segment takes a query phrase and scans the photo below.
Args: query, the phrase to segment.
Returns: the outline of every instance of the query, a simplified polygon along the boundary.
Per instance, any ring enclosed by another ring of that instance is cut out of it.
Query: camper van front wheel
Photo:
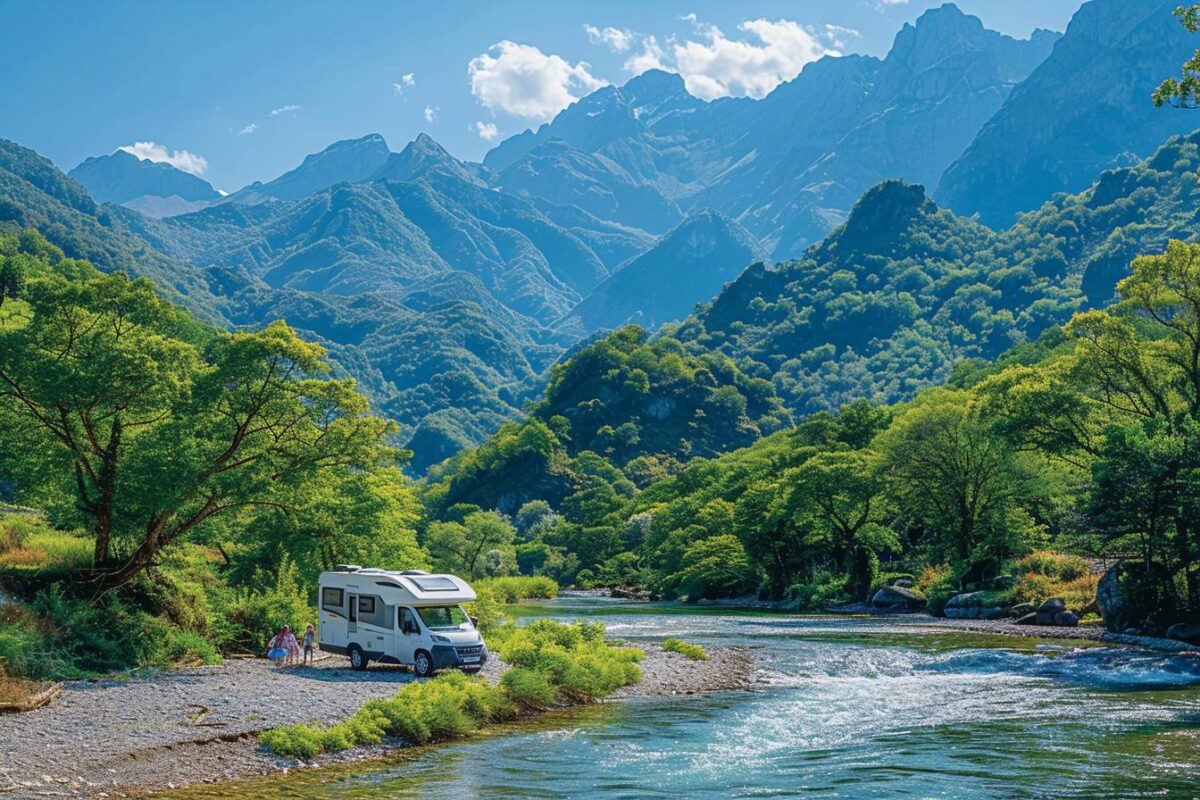
[[[357,645],[351,645],[347,651],[351,664],[352,668],[357,671],[362,671],[366,669],[368,664],[368,660],[361,648]]]
[[[420,677],[427,677],[433,674],[433,662],[431,656],[423,650],[418,650],[414,656],[414,667],[416,674]]]

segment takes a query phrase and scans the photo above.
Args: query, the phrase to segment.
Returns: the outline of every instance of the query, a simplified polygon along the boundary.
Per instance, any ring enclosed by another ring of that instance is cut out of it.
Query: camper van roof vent
[[[335,564],[335,570],[341,572],[358,572],[363,568],[359,565],[351,564]]]
[[[401,571],[397,574],[405,576],[414,576],[425,575],[430,574],[423,570],[411,569]]]

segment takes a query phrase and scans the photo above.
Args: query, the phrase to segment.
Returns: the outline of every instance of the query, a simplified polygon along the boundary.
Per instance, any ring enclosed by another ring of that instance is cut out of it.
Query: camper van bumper
[[[475,648],[461,648],[450,645],[433,645],[431,649],[435,669],[442,669],[454,667],[472,668],[481,666],[486,663],[488,656],[487,648],[482,646]],[[470,652],[460,654],[460,649]]]

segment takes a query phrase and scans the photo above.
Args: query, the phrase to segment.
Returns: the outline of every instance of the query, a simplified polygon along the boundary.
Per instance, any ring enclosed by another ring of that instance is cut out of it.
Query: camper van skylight
[[[454,582],[448,578],[439,576],[407,576],[409,580],[413,581],[420,590],[427,592],[452,591],[459,590]]]

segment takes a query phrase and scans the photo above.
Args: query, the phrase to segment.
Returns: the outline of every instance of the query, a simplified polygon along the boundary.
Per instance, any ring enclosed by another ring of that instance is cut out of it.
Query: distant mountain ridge
[[[82,184],[97,202],[109,202],[133,208],[155,217],[189,212],[203,207],[221,196],[207,181],[168,164],[151,161],[118,149],[110,155],[90,157],[69,172],[68,176]]]
[[[572,105],[547,124],[504,141],[485,156],[484,165],[501,173],[522,172],[521,191],[548,197],[562,194],[560,164],[540,165],[539,149],[556,140],[612,163],[643,186],[651,187],[685,211],[706,206],[732,217],[754,234],[774,258],[796,256],[840,221],[861,192],[881,179],[896,178],[934,183],[1005,100],[1009,92],[1049,54],[1059,34],[1039,30],[1023,41],[986,29],[980,20],[948,4],[928,11],[898,33],[890,53],[882,60],[858,56],[827,57],[806,66],[797,78],[780,86],[762,100],[727,98],[706,104],[688,94],[680,77],[652,69],[619,87],[604,87]]]

